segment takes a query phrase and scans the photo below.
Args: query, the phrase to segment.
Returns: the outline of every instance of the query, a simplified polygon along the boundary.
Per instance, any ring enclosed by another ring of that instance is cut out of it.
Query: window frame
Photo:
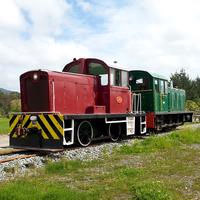
[[[124,87],[128,87],[129,83],[128,75],[128,71],[119,69],[118,68],[110,67],[109,70],[110,68],[109,72],[110,76],[109,75],[110,79],[110,84],[111,86]],[[126,79],[126,81],[124,81],[124,82],[122,81]],[[127,77],[124,79],[123,78],[123,77]],[[126,84],[123,83],[126,82]],[[118,75],[118,80],[117,78]]]
[[[166,82],[162,79],[160,79],[159,82],[159,91],[161,94],[165,94],[165,83],[163,82]]]
[[[97,76],[101,77],[100,80],[101,80],[100,82],[101,86],[105,86],[109,85],[109,73],[107,69],[107,65],[106,67],[105,64],[101,62],[94,60],[90,60],[87,62],[86,69],[86,74],[89,75]],[[105,74],[93,74],[89,72],[90,66],[90,64],[94,64],[101,65],[104,70],[105,70]],[[100,75],[104,75],[108,76],[106,77],[107,81],[106,79],[106,84],[103,84],[103,76]]]
[[[80,63],[72,63],[74,64],[70,66],[67,72],[72,73],[80,74],[81,70],[81,66]],[[79,68],[77,72],[75,72],[69,71],[74,67],[76,66],[80,67]]]
[[[154,87],[156,92],[159,93],[160,92],[159,85],[159,79],[155,78],[153,79],[154,81],[153,80]],[[155,83],[156,82],[158,83]]]

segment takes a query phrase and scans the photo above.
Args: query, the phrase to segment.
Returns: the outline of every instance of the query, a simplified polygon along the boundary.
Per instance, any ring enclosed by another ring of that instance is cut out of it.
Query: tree
[[[188,74],[186,74],[185,69],[181,69],[179,73],[177,72],[174,73],[176,74],[172,74],[170,78],[171,81],[173,81],[174,87],[181,88],[179,89],[184,89],[186,92],[186,99],[189,100],[193,100],[195,97],[195,93],[193,91],[194,84],[192,80],[191,81]]]
[[[11,99],[10,106],[10,112],[20,112],[21,110],[21,100],[19,99],[13,99],[12,101]]]
[[[0,91],[0,116],[8,116],[9,112],[16,112],[20,111],[20,106],[19,93],[15,92],[4,93]]]

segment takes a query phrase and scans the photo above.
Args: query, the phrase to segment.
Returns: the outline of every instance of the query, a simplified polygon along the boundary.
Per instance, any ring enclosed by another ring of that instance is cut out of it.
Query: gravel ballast
[[[84,148],[76,148],[72,150],[66,148],[66,150],[62,152],[56,153],[51,153],[47,155],[43,156],[34,156],[34,157],[15,160],[9,162],[3,163],[0,164],[0,181],[2,181],[12,179],[16,177],[22,176],[30,172],[31,174],[33,170],[33,168],[39,168],[44,166],[47,161],[51,161],[54,162],[58,161],[62,159],[74,160],[89,161],[97,159],[103,159],[104,154],[108,155],[112,153],[114,148],[118,148],[122,146],[123,145],[132,144],[134,140],[123,140],[123,141],[116,143],[104,143],[86,147]],[[0,156],[0,160],[5,159],[12,157],[14,157],[23,154],[16,154],[12,155],[6,155]]]

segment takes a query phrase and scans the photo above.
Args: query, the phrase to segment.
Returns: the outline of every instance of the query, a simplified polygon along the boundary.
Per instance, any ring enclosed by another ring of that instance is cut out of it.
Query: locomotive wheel
[[[88,146],[91,142],[93,137],[93,129],[91,123],[88,121],[82,121],[79,125],[77,131],[77,139],[79,144],[84,147]]]
[[[121,133],[121,124],[117,123],[115,123],[111,124],[113,123],[109,124],[109,133],[110,139],[114,142],[118,141],[120,137]]]

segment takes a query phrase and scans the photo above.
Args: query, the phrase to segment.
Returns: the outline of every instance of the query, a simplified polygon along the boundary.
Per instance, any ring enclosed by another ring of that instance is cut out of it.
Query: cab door
[[[110,97],[109,84],[109,77],[108,79],[109,70],[108,66],[103,62],[99,60],[95,59],[87,59],[86,66],[86,74],[96,76],[96,82],[94,86],[95,96],[95,105],[101,106],[105,106],[106,113],[107,112],[109,112],[109,101]]]
[[[129,88],[128,87],[128,72],[124,70],[122,70],[115,68],[110,68],[110,93],[109,112],[112,113],[127,113],[131,111],[131,92]]]

